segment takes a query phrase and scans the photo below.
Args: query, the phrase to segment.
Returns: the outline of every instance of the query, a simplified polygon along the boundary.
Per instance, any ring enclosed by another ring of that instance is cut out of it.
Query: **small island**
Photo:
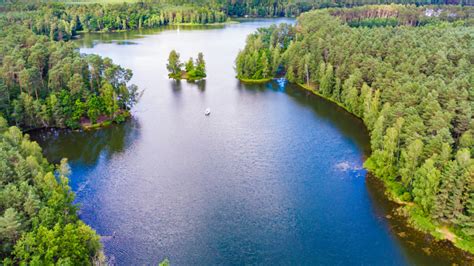
[[[180,54],[173,50],[169,53],[167,68],[169,72],[168,77],[177,80],[185,79],[192,82],[204,79],[207,76],[206,73],[205,63],[203,53],[199,52],[197,59],[195,60],[191,57],[185,64],[181,63],[180,58]],[[184,70],[182,69],[184,65]]]

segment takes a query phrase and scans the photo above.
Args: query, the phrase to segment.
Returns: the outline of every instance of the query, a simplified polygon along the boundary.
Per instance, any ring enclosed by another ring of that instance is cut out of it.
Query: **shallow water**
[[[70,182],[81,208],[80,217],[102,235],[106,254],[112,262],[122,265],[139,264],[155,264],[167,257],[173,265],[256,264],[391,265],[469,263],[464,255],[444,243],[435,243],[431,238],[408,229],[402,219],[393,216],[394,205],[385,200],[381,183],[367,176],[362,164],[369,152],[367,131],[360,121],[338,107],[285,82],[273,82],[257,85],[241,84],[234,76],[233,62],[239,49],[243,48],[246,36],[258,28],[281,22],[295,22],[287,19],[249,21],[225,26],[168,28],[160,30],[107,34],[89,34],[77,41],[83,47],[80,51],[111,57],[114,62],[134,70],[133,82],[145,91],[140,102],[133,110],[133,119],[123,124],[90,132],[44,131],[32,133],[32,137],[41,143],[47,157],[54,161],[68,157],[73,171]],[[167,79],[166,60],[172,48],[181,53],[182,62],[202,51],[207,62],[208,80],[199,83],[175,82]],[[205,117],[204,109],[211,107],[212,115]]]

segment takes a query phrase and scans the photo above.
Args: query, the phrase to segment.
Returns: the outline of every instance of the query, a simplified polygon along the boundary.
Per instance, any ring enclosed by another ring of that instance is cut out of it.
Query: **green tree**
[[[427,214],[431,214],[436,197],[436,193],[437,193],[441,175],[440,171],[435,167],[435,160],[432,158],[426,160],[424,164],[416,171],[413,183],[413,189],[414,201],[422,208],[423,212]]]
[[[174,50],[172,50],[169,55],[168,60],[167,68],[169,72],[168,76],[173,79],[177,80],[181,79],[182,71],[182,64],[180,61],[180,55]]]

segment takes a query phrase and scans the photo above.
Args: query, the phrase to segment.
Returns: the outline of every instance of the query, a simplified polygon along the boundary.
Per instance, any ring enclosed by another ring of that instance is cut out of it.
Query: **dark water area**
[[[85,132],[45,130],[31,133],[32,137],[40,143],[48,159],[58,162],[62,157],[68,158],[73,172],[70,183],[81,206],[80,217],[103,237],[104,251],[112,262],[119,265],[156,264],[167,257],[173,265],[232,265],[255,264],[340,265],[431,265],[470,264],[465,255],[445,243],[439,243],[406,227],[404,221],[393,214],[395,205],[385,199],[382,185],[361,167],[370,152],[368,134],[361,121],[335,105],[281,80],[262,84],[244,84],[235,79],[234,60],[238,51],[244,47],[246,36],[258,28],[281,22],[294,23],[289,19],[251,21],[223,26],[171,28],[138,32],[84,35],[78,42],[83,53],[94,53],[112,58],[115,62],[134,71],[133,83],[145,90],[142,99],[133,111],[133,118],[122,124]],[[169,81],[167,77],[166,60],[172,48],[181,53],[182,62],[202,51],[207,63],[208,79],[195,83]],[[211,115],[206,117],[203,110],[211,108]]]

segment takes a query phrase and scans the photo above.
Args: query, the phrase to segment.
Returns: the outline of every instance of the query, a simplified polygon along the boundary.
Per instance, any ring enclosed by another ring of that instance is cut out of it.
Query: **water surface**
[[[45,131],[32,135],[41,143],[48,158],[56,162],[62,157],[68,157],[73,171],[70,181],[81,207],[80,217],[103,236],[105,252],[112,262],[120,265],[155,264],[167,257],[175,265],[255,264],[388,265],[467,263],[461,254],[444,243],[433,242],[431,238],[408,229],[401,220],[392,217],[394,206],[386,201],[379,183],[366,175],[362,165],[369,152],[367,131],[360,121],[336,106],[282,81],[256,85],[243,84],[236,80],[233,65],[238,50],[244,47],[246,36],[257,28],[280,22],[294,22],[287,19],[250,21],[245,23],[214,27],[181,28],[110,34],[89,34],[78,40],[84,53],[94,53],[112,58],[116,63],[134,70],[133,82],[145,91],[140,102],[133,110],[133,119],[123,124],[96,131],[83,132]],[[166,60],[171,49],[176,49],[184,60],[203,52],[207,63],[208,77],[206,81],[195,83],[169,81],[167,77]],[[211,107],[212,115],[205,117],[204,109]]]

